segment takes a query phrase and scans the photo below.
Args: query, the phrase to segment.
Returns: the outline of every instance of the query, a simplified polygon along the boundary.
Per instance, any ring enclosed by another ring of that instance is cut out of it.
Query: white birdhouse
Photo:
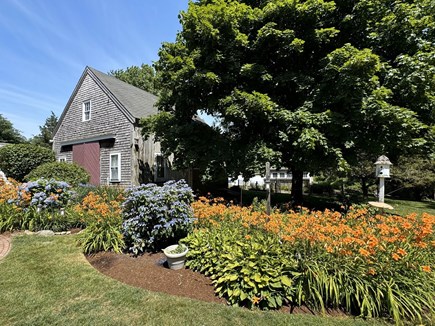
[[[379,157],[375,163],[376,169],[376,177],[381,178],[389,178],[390,176],[390,167],[392,164],[388,158],[384,155],[383,155]]]

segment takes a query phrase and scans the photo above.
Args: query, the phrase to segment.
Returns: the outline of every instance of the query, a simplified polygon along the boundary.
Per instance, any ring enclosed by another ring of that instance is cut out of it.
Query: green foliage
[[[243,175],[248,178],[268,161],[275,166],[285,166],[295,172],[303,170],[313,172],[326,169],[332,169],[344,172],[357,161],[360,153],[375,157],[384,154],[394,159],[396,155],[425,150],[433,152],[434,136],[435,71],[434,52],[435,10],[430,0],[414,1],[401,0],[397,1],[364,0],[352,1],[274,1],[259,1],[202,0],[189,3],[188,10],[180,15],[182,30],[178,33],[176,43],[164,43],[159,52],[159,59],[155,65],[162,88],[158,104],[161,114],[145,122],[161,141],[166,154],[174,153],[179,167],[199,166],[206,170],[208,165],[224,167],[231,176]],[[204,112],[217,119],[218,125],[203,137],[190,136],[203,127],[192,122],[192,118],[200,112]],[[293,195],[301,193],[300,187],[292,187]],[[210,142],[208,134],[214,134],[215,141]]]
[[[52,179],[65,181],[75,187],[81,184],[85,184],[89,181],[90,177],[88,172],[83,168],[76,163],[58,162],[52,162],[46,163],[40,165],[34,169],[27,175],[25,176],[25,180],[36,180],[40,178]]]
[[[377,214],[364,208],[349,211],[346,215],[325,211],[279,214],[275,211],[270,217],[250,208],[227,207],[222,204],[194,203],[198,219],[197,229],[182,241],[189,246],[187,266],[211,277],[217,294],[227,299],[230,304],[267,309],[278,309],[284,304],[295,306],[305,305],[315,310],[324,312],[331,308],[339,308],[362,317],[392,317],[397,324],[405,320],[420,321],[434,313],[435,300],[432,294],[435,289],[435,281],[432,270],[434,253],[430,247],[434,238],[433,225],[435,216],[425,214],[418,218],[413,214],[405,218]],[[368,235],[363,230],[374,232]]]
[[[81,247],[83,252],[87,254],[95,253],[99,251],[108,251],[112,250],[120,254],[125,246],[122,231],[121,201],[124,200],[122,196],[112,199],[104,191],[99,194],[90,191],[73,209],[77,219],[79,219],[84,223],[86,227],[80,234],[77,239],[77,243]]]
[[[0,232],[8,231],[21,230],[37,231],[44,230],[51,230],[55,232],[65,231],[77,227],[82,227],[83,225],[81,221],[77,219],[75,215],[68,208],[62,212],[59,210],[54,211],[42,210],[38,211],[36,207],[31,207],[27,209],[23,210],[15,205],[4,203],[0,203]]]
[[[1,142],[10,143],[22,143],[26,141],[25,139],[18,130],[13,127],[12,123],[1,114],[0,115],[0,144]]]
[[[110,251],[112,250],[120,254],[125,246],[122,233],[120,220],[115,223],[107,219],[105,219],[101,221],[88,222],[85,229],[80,234],[77,239],[77,243],[85,254],[90,254],[102,251]]]
[[[404,198],[409,198],[417,200],[421,200],[422,198],[427,197],[431,199],[435,199],[435,161],[429,157],[417,156],[411,156],[409,157],[403,157],[393,166],[392,173],[391,187],[392,189],[387,192],[399,195]]]
[[[125,69],[111,70],[109,74],[127,83],[153,94],[158,95],[159,89],[156,76],[153,67],[143,63],[140,67],[136,66],[132,66]]]
[[[40,146],[28,144],[14,144],[12,145],[8,145],[0,148],[0,168],[6,175],[6,176],[17,180],[18,181],[22,181],[26,175],[41,164],[55,161],[55,156],[53,151],[49,149]]]
[[[210,276],[215,286],[215,290],[218,295],[227,299],[230,304],[244,306],[252,308],[256,306],[265,309],[276,309],[293,299],[291,295],[293,289],[292,272],[296,269],[297,261],[290,256],[290,252],[287,247],[280,244],[279,237],[270,237],[260,232],[246,232],[236,224],[224,224],[218,228],[194,232],[183,240],[189,247],[187,266],[192,269]]]
[[[49,142],[51,141],[53,137],[53,133],[57,125],[58,121],[58,119],[54,112],[51,112],[51,114],[46,120],[44,125],[43,126],[39,126],[40,132],[41,133],[33,137],[30,141],[33,144],[49,148],[51,149],[53,145]]]
[[[73,193],[67,183],[59,181],[40,179],[39,180],[22,184],[3,184],[0,188],[1,193],[0,204],[0,231],[26,230],[37,231],[45,229],[49,229],[55,231],[64,231],[74,227],[80,227],[82,224],[71,211],[68,205]]]

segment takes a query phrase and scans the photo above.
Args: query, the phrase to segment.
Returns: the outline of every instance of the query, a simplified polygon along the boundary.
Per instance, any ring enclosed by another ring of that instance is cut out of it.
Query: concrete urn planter
[[[175,244],[177,245],[171,245],[162,250],[167,258],[167,262],[170,269],[177,270],[184,268],[184,264],[188,250],[187,246],[183,245],[181,245],[183,250],[181,253],[180,250],[179,245]]]

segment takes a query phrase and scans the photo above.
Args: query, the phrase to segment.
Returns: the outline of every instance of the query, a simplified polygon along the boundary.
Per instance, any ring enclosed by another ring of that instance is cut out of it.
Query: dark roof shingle
[[[129,111],[132,116],[136,118],[140,118],[155,114],[158,112],[155,104],[157,101],[157,96],[154,95],[141,89],[126,83],[114,77],[101,72],[93,68],[89,67],[88,68],[106,87],[119,101],[123,105],[125,109]]]

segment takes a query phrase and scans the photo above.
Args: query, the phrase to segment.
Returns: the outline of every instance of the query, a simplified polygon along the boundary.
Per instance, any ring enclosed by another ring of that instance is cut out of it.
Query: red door
[[[90,175],[90,183],[94,185],[100,185],[100,147],[99,142],[90,142],[92,143],[77,144],[73,146],[73,161],[87,170]]]

